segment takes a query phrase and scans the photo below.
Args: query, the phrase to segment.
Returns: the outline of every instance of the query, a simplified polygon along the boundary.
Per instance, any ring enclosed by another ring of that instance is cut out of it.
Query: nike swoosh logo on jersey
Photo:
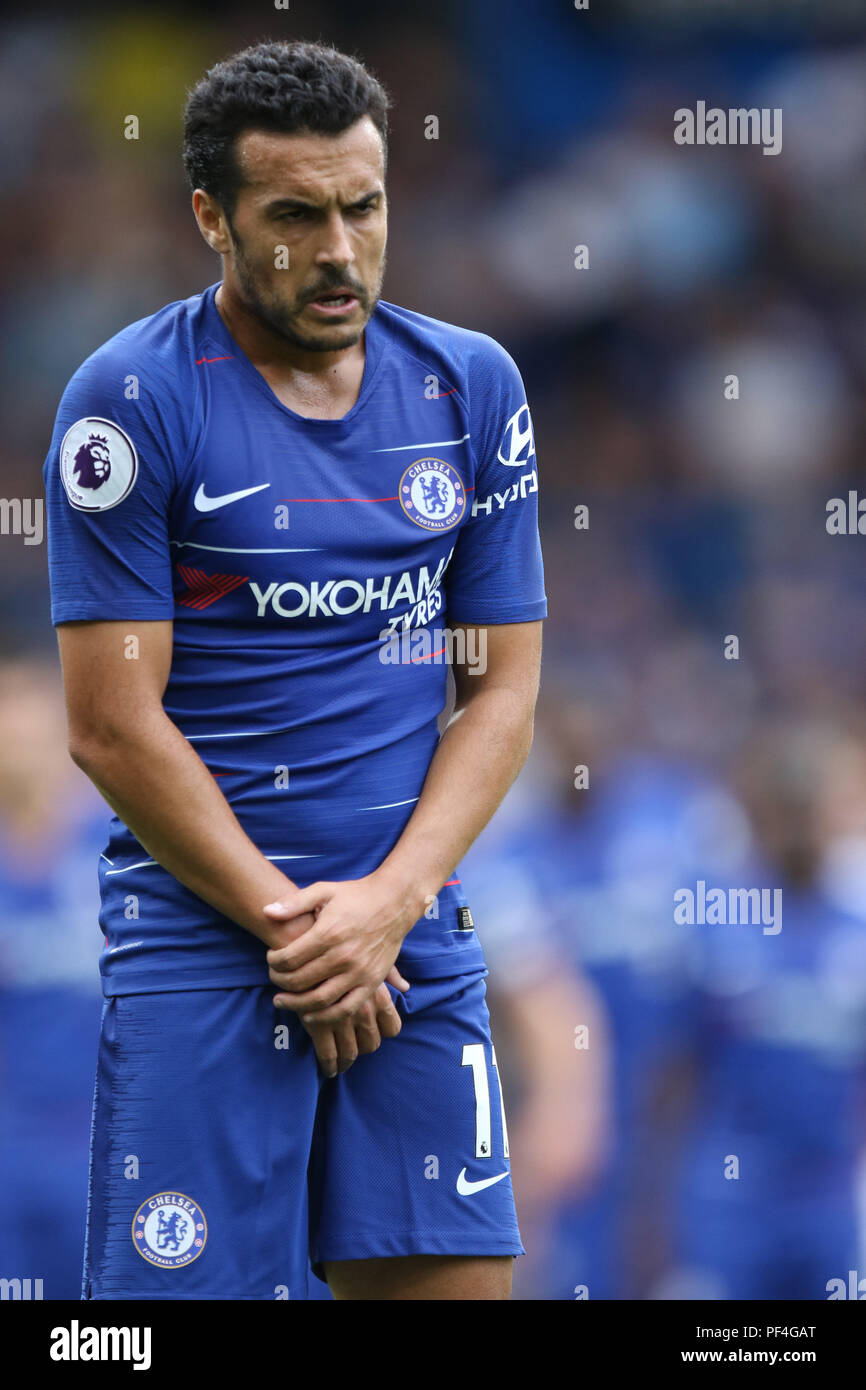
[[[194,505],[197,510],[203,512],[208,512],[222,507],[270,487],[270,482],[260,485],[216,497],[209,497],[205,495],[204,484],[200,485],[194,499]]]
[[[509,1176],[507,1171],[493,1177],[475,1181],[468,1180],[465,1175],[467,1171],[465,1166],[457,1178],[457,1190],[460,1195],[470,1195],[489,1187]]]

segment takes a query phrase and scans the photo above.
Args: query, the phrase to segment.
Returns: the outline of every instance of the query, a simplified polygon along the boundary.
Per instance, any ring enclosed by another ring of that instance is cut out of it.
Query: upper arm
[[[142,365],[138,370],[139,394],[127,399],[125,384],[129,377],[130,361],[114,340],[76,371],[61,401],[44,467],[52,622],[56,624],[81,621],[173,620],[174,608],[169,521],[179,462],[185,458],[188,427],[163,375]]]
[[[455,708],[459,708],[476,693],[493,688],[503,688],[512,692],[530,712],[534,709],[539,684],[542,642],[542,621],[510,623],[482,626],[457,623],[450,624],[454,633],[452,667],[456,690]]]
[[[474,467],[471,487],[467,485],[467,500],[472,497],[471,511],[460,527],[453,554],[444,575],[445,610],[449,624],[533,625],[546,616],[547,609],[537,513],[538,482],[533,427],[520,374],[511,357],[495,341],[485,338],[475,352],[468,378],[470,435]]]
[[[112,739],[161,705],[171,666],[173,641],[173,623],[169,621],[139,622],[74,622],[60,625],[57,630],[68,717],[70,750],[75,751],[100,740]]]
[[[141,390],[127,399],[130,361],[114,339],[79,368],[63,395],[44,467],[52,620],[57,628],[69,718],[71,748],[113,736],[149,708],[161,703],[171,663],[174,605],[169,522],[178,464],[186,449],[186,433],[177,404],[159,367],[143,365],[136,375]]]

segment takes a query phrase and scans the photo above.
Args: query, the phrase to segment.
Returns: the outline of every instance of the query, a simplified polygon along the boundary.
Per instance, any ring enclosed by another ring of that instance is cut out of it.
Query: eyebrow
[[[320,209],[320,205],[303,199],[285,197],[272,200],[266,206],[266,211],[271,212],[279,210],[301,210],[316,211]],[[382,196],[383,189],[377,188],[346,204],[341,204],[345,208],[351,208],[360,206]]]

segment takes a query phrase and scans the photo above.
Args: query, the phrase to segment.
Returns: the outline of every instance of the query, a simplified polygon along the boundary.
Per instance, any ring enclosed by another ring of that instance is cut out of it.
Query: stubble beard
[[[310,336],[298,331],[295,321],[305,305],[290,308],[277,301],[264,299],[242,241],[231,227],[234,252],[233,261],[237,281],[246,307],[269,328],[294,346],[306,351],[334,352],[354,346],[358,342],[379,301],[387,259],[383,255],[374,291],[370,295],[365,288],[356,292],[365,318],[359,328],[352,328],[350,337],[341,336],[337,341],[334,337]],[[342,283],[338,271],[329,276],[334,290]],[[328,287],[323,285],[322,292],[327,293]]]

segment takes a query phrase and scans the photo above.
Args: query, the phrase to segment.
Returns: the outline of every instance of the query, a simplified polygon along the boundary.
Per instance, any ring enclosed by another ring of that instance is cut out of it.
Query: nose
[[[321,243],[315,258],[317,264],[329,263],[341,267],[345,267],[351,264],[355,258],[351,243],[347,235],[344,218],[339,211],[335,210],[325,225]]]

